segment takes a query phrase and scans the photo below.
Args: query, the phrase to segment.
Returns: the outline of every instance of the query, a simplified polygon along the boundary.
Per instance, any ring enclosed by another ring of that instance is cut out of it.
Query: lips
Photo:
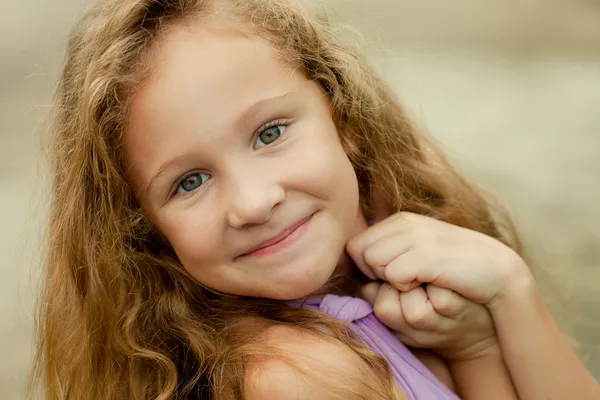
[[[256,246],[253,247],[248,251],[240,256],[246,256],[251,255],[255,253],[263,251],[269,247],[274,246],[274,245],[283,241],[291,235],[300,227],[310,220],[312,217],[312,213],[311,215],[300,220],[285,229],[277,235],[267,240],[262,242]]]

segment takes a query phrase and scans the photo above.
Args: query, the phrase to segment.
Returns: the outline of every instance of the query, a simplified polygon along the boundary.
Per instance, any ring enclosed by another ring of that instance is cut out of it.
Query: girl
[[[497,212],[449,166],[439,152],[409,125],[390,90],[377,78],[351,48],[338,41],[325,23],[299,4],[283,0],[111,0],[100,4],[84,18],[71,37],[67,60],[58,88],[52,152],[54,176],[50,242],[46,283],[40,310],[38,368],[47,399],[290,398],[448,399],[455,398],[378,320],[387,323],[408,345],[430,348],[448,361],[449,367],[433,358],[433,368],[466,398],[516,397],[505,363],[522,398],[592,398],[598,387],[565,344],[538,297],[510,221]],[[372,301],[377,318],[357,293]],[[382,220],[369,228],[365,220]]]

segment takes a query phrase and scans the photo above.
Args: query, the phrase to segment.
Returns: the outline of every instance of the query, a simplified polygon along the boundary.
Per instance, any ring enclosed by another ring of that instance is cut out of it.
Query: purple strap
[[[318,310],[331,316],[350,323],[354,332],[362,338],[364,342],[387,361],[392,371],[395,380],[401,390],[412,400],[455,400],[460,399],[451,391],[411,353],[409,349],[377,319],[370,304],[359,298],[331,295],[326,295],[323,299],[317,298],[311,298],[302,304],[298,301],[290,302],[290,306],[308,308]]]

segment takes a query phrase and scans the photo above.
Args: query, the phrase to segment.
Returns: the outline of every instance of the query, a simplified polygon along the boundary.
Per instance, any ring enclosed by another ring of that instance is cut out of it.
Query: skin
[[[207,287],[232,294],[280,299],[295,299],[312,293],[324,285],[344,259],[344,248],[360,215],[357,178],[340,142],[327,99],[318,85],[308,80],[294,68],[284,65],[267,43],[257,38],[220,34],[191,24],[170,32],[160,46],[153,76],[133,98],[130,122],[125,137],[125,150],[129,174],[142,205],[152,221],[170,242],[183,266],[194,278]],[[297,240],[283,248],[248,254],[252,249],[310,217],[291,237]]]
[[[536,290],[519,290],[520,295],[505,296],[518,271],[529,271],[520,259],[498,242],[479,234],[419,216],[400,218],[393,215],[371,228],[366,228],[358,206],[358,180],[341,144],[328,101],[320,87],[281,60],[267,43],[257,38],[218,34],[192,24],[170,31],[158,50],[154,74],[133,98],[131,115],[124,142],[129,177],[149,218],[168,239],[184,267],[200,284],[226,293],[286,300],[306,296],[323,287],[337,270],[345,275],[351,265],[346,249],[361,271],[387,282],[387,289],[372,298],[376,314],[403,334],[405,341],[427,338],[427,347],[435,348],[445,341],[453,351],[458,337],[473,326],[447,310],[464,310],[486,304],[501,339],[485,356],[461,360],[451,371],[463,398],[516,398],[506,365],[518,379],[516,384],[519,395],[529,399],[549,398],[548,393],[574,394],[574,387],[567,382],[578,382],[578,398],[593,398],[599,388],[573,354],[536,296],[522,295]],[[445,310],[436,309],[436,299],[413,283],[428,283],[463,296],[453,304],[443,301]],[[285,247],[252,253],[266,241],[300,225]],[[433,323],[422,318],[425,309],[433,317],[436,313],[446,317],[446,324]],[[525,298],[532,311],[519,304],[505,305],[510,299]],[[515,320],[521,328],[530,325],[538,334],[519,333]],[[551,347],[546,343],[560,343],[562,347],[552,353],[541,351]],[[569,376],[549,387],[549,376]],[[547,342],[531,342],[526,338],[545,336]],[[523,349],[541,350],[523,358]],[[485,332],[491,323],[488,318],[481,331]],[[529,361],[521,367],[519,357]],[[561,365],[569,365],[570,374]]]
[[[395,291],[412,293],[413,311],[406,309],[400,295],[388,288],[393,297],[376,295],[373,303],[393,301],[383,310],[402,311],[401,318],[418,331],[426,330],[406,316],[421,314],[431,299],[413,283],[429,283],[455,292],[474,303],[485,304],[499,333],[501,353],[469,361],[454,372],[465,398],[489,398],[491,392],[507,398],[515,396],[504,362],[511,369],[520,397],[529,399],[556,398],[597,398],[599,387],[575,356],[544,306],[526,266],[508,249],[482,235],[420,216],[412,216],[414,225],[391,216],[387,223],[364,230],[364,220],[358,210],[358,192],[356,175],[341,145],[326,97],[319,87],[277,58],[273,49],[260,39],[220,34],[192,25],[170,31],[158,50],[155,73],[133,98],[131,118],[124,140],[129,177],[148,216],[171,243],[184,268],[204,286],[233,294],[281,299],[293,299],[311,294],[323,286],[337,269],[344,274],[349,265],[344,249],[346,242],[352,258],[365,274],[381,278]],[[287,246],[260,253],[250,253],[269,240],[300,224]],[[500,376],[505,377],[501,387],[492,388]],[[356,235],[357,225],[363,224],[363,233]],[[445,331],[440,324],[432,330]],[[450,329],[455,338],[458,331]]]
[[[435,319],[434,310],[443,315],[459,317],[454,308],[458,303],[437,298],[427,291],[410,289],[414,281],[452,290],[467,300],[485,305],[496,331],[492,346],[472,352],[473,348],[465,354],[456,353],[460,337],[457,330],[462,324],[453,327],[452,353],[447,357],[458,357],[450,368],[462,398],[485,399],[517,398],[531,400],[556,399],[600,399],[600,387],[572,349],[552,317],[544,302],[529,268],[519,256],[503,244],[482,234],[419,215],[404,213],[398,213],[353,238],[347,246],[356,263],[387,282],[388,286],[383,296],[376,294],[375,313],[383,307],[377,301],[387,302],[378,316],[384,322],[402,331],[405,340],[408,332],[430,347],[445,343],[440,337],[449,321],[439,322],[428,339],[427,325]]]
[[[171,31],[160,46],[153,75],[133,98],[130,122],[125,137],[125,149],[129,175],[147,214],[172,245],[183,266],[194,278],[207,287],[229,293],[278,299],[294,299],[308,295],[323,287],[336,271],[347,277],[356,269],[344,248],[348,240],[368,228],[358,208],[358,187],[355,173],[341,145],[328,102],[321,88],[277,58],[272,48],[260,39],[220,34],[188,24]],[[271,254],[248,256],[244,254],[310,214],[311,218],[302,237],[292,245]],[[264,146],[264,140],[280,133],[280,138]],[[355,294],[344,286],[341,294]],[[264,124],[274,125],[265,132]]]

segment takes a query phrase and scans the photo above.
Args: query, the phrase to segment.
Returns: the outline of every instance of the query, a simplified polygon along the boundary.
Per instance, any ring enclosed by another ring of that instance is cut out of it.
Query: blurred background
[[[416,124],[439,140],[465,174],[496,195],[513,214],[535,258],[536,271],[548,299],[565,328],[580,345],[582,356],[595,376],[600,379],[600,159],[600,0],[506,0],[501,3],[471,0],[325,0],[333,20],[353,29],[356,40],[361,40],[375,66],[397,92]],[[0,399],[22,399],[22,390],[31,355],[33,319],[32,313],[43,250],[44,225],[46,220],[48,177],[43,151],[51,94],[62,64],[68,31],[85,9],[86,2],[78,0],[3,0],[0,30],[0,255]]]

